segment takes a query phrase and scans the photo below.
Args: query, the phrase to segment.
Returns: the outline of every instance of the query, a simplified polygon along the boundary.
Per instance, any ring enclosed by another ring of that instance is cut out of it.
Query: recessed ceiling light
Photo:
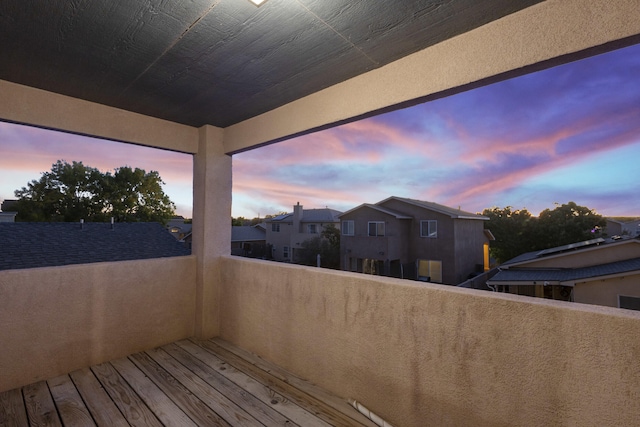
[[[257,6],[259,6],[266,2],[266,0],[248,0],[252,3]]]

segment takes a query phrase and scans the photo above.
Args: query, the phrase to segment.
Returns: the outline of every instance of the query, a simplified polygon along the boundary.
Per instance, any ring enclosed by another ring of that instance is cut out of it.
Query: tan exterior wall
[[[5,271],[0,272],[0,391],[6,390],[52,377],[194,335],[196,286],[195,285],[196,261],[194,256],[146,260]]]
[[[612,307],[618,307],[618,295],[640,297],[640,272],[635,272],[636,274],[599,280],[594,280],[586,282],[577,282],[574,286],[574,301],[579,303],[600,305]]]
[[[221,333],[222,337],[346,398],[356,399],[395,426],[594,426],[635,425],[640,417],[640,341],[640,313],[603,307],[588,306],[363,275],[239,258],[225,257],[222,262],[223,274],[221,297]]]

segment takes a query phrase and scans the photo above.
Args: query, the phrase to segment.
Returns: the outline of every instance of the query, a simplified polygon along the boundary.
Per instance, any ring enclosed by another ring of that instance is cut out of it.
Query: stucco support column
[[[193,191],[193,230],[192,251],[197,256],[196,295],[196,337],[201,338],[209,338],[219,335],[219,299],[221,275],[220,270],[220,256],[230,254],[231,226],[232,160],[223,150],[223,129],[205,125],[199,129],[199,140],[198,151],[194,158]]]

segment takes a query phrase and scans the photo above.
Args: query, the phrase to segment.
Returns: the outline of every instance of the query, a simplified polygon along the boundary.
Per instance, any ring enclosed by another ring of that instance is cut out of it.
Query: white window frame
[[[272,232],[280,232],[280,223],[272,223]]]
[[[369,221],[368,224],[368,236],[371,237],[384,237],[386,234],[386,229],[385,222],[383,221]],[[372,224],[376,224],[375,230],[375,234],[370,233],[372,232],[371,228]]]
[[[308,224],[307,227],[307,233],[310,234],[318,234],[318,228],[317,224]]]
[[[347,236],[353,236],[355,233],[355,225],[354,220],[343,220],[341,223],[341,234]],[[346,226],[347,229],[345,233],[345,224],[347,227]]]
[[[423,237],[433,238],[437,238],[437,220],[421,220],[420,223],[420,236]],[[427,232],[425,234],[425,222],[426,224],[426,228]]]

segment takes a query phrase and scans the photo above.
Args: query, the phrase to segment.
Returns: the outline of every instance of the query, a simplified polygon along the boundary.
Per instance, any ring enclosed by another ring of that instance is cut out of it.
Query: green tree
[[[163,182],[158,172],[154,171],[148,172],[139,168],[121,167],[116,169],[113,175],[107,172],[104,176],[105,189],[103,196],[106,202],[106,213],[119,222],[134,222],[138,221],[149,222],[160,222],[164,224],[175,214],[175,205],[163,191],[162,186]]]
[[[580,206],[573,202],[561,205],[557,204],[556,208],[543,210],[538,217],[533,217],[526,209],[514,210],[510,207],[485,209],[482,214],[490,218],[485,224],[485,228],[490,229],[496,240],[490,243],[490,254],[500,263],[507,261],[523,253],[551,248],[592,239],[600,236],[606,221],[603,217],[587,207]]]
[[[557,205],[554,210],[546,209],[539,214],[537,224],[536,231],[533,241],[534,250],[550,248],[592,239],[601,235],[601,231],[606,225],[606,220],[600,215],[593,210],[570,201],[567,204]]]
[[[340,234],[338,229],[332,225],[325,226],[321,234],[312,238],[306,240],[301,244],[301,248],[296,251],[296,263],[300,264],[313,266],[317,265],[317,256],[320,255],[321,261],[321,267],[335,269],[340,269]]]
[[[500,263],[504,262],[530,250],[529,236],[534,231],[536,219],[525,209],[517,210],[513,210],[510,205],[504,208],[494,207],[490,209],[485,209],[481,214],[490,218],[485,224],[485,228],[489,229],[496,240],[490,243],[490,254]]]
[[[157,221],[165,224],[174,214],[175,206],[161,188],[163,183],[157,171],[148,172],[138,168],[122,167],[115,170],[114,174],[108,173],[102,174],[99,170],[74,161],[70,164],[59,159],[52,167],[51,172],[44,172],[39,180],[32,181],[20,190],[14,191],[19,200],[17,208],[18,212],[17,221],[77,221],[81,219],[96,222],[105,221],[112,217],[118,222],[131,221]]]

